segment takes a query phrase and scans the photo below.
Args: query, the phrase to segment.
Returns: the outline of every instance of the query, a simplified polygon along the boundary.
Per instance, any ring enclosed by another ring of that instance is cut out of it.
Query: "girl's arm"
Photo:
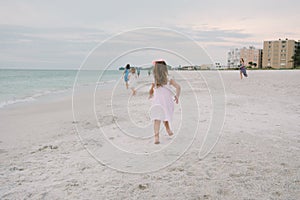
[[[171,79],[170,82],[170,84],[176,88],[175,103],[178,104],[179,98],[181,91],[181,87],[180,86],[175,80]]]
[[[154,84],[153,82],[149,91],[149,99],[153,97],[154,89]]]

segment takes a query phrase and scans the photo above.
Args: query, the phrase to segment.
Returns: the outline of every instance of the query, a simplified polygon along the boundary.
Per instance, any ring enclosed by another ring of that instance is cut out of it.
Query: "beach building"
[[[214,69],[226,69],[227,67],[223,65],[219,62],[216,62],[213,68]]]
[[[290,40],[286,38],[285,40],[280,40],[282,39],[271,41],[264,41],[263,46],[263,58],[262,67],[265,68],[277,68],[275,69],[284,68],[293,68],[294,64],[293,63],[292,57],[294,56],[295,52],[295,48],[297,44],[298,43],[294,40]]]
[[[249,48],[244,47],[239,49],[240,48],[231,49],[228,53],[228,58],[227,62],[228,68],[235,68],[239,67],[240,62],[240,58],[243,58],[245,62],[245,63],[248,67],[249,65],[254,68],[261,68],[261,64],[260,60],[262,52],[260,49],[257,49],[253,46],[249,46]]]
[[[179,70],[206,70],[215,69],[214,65],[212,64],[203,64],[199,65],[187,66],[183,66],[179,68],[177,69]]]
[[[253,46],[249,46],[249,48],[244,47],[240,49],[240,57],[244,59],[245,65],[250,66],[253,68],[259,68],[259,57],[260,57],[259,53],[259,49],[257,49]]]
[[[227,64],[228,68],[237,68],[239,66],[240,62],[239,63],[240,59],[240,50],[237,48],[233,48],[235,49],[231,49],[228,53],[228,55]]]
[[[263,49],[259,49],[259,53],[258,62],[258,68],[260,68],[261,70],[262,66],[263,54]]]

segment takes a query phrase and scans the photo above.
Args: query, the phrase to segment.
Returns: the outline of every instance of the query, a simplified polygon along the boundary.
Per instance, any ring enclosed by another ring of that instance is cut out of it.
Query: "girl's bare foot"
[[[164,121],[164,124],[167,132],[170,137],[171,135],[172,137],[173,133],[170,128],[169,123],[168,121]]]
[[[172,137],[173,133],[170,129],[166,129],[167,132],[170,137],[171,135]]]
[[[159,133],[155,133],[155,140],[154,144],[159,144],[160,143],[159,140]]]
[[[132,88],[131,87],[132,92],[132,96],[135,96],[136,94],[136,90]]]

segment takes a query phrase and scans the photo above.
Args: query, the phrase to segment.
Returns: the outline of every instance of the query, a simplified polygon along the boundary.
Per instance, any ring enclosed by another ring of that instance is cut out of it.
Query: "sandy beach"
[[[176,106],[172,125],[175,135],[171,138],[161,129],[159,146],[154,144],[152,124],[149,117],[151,103],[148,97],[149,77],[141,78],[136,96],[131,96],[130,91],[126,90],[122,81],[112,88],[84,88],[76,89],[72,98],[71,94],[58,97],[53,99],[10,106],[0,109],[0,199],[181,199],[283,199],[296,200],[300,198],[300,86],[300,70],[290,70],[266,71],[254,70],[249,72],[249,77],[240,80],[238,71],[221,71],[220,76],[224,83],[224,115],[213,112],[218,109],[222,112],[222,104],[215,104],[212,97],[217,95],[219,100],[223,98],[213,91],[222,84],[206,83],[211,78],[217,76],[217,72],[204,71],[200,72],[170,72],[182,86],[182,94],[180,98],[180,104]],[[217,122],[212,122],[217,116]]]

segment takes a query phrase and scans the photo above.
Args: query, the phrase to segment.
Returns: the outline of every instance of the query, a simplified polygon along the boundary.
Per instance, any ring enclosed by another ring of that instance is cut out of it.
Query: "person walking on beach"
[[[136,87],[137,77],[138,79],[136,72],[136,70],[133,66],[130,70],[130,74],[128,76],[129,83],[128,81],[129,86],[132,91],[132,92],[133,97],[136,93]]]
[[[140,74],[140,67],[137,67],[137,75],[139,78]]]
[[[240,66],[239,64],[240,70],[240,79],[244,78],[243,77],[243,75],[246,77],[248,77],[246,70],[246,68],[244,64],[244,60],[242,57],[240,60]]]
[[[130,72],[130,64],[127,64],[123,73],[124,80],[126,85],[126,89],[128,89],[128,76]]]
[[[154,79],[154,83],[152,83],[149,93],[149,98],[152,98],[151,118],[154,122],[154,135],[155,139],[154,143],[159,144],[159,136],[160,124],[162,120],[169,136],[171,136],[174,134],[170,128],[170,122],[172,118],[174,111],[174,100],[176,104],[178,104],[181,88],[179,84],[173,79],[168,77],[168,71],[167,66],[165,61],[161,60],[159,61],[154,61],[153,73]],[[176,89],[176,93],[174,97],[174,95],[171,89],[171,85]]]

